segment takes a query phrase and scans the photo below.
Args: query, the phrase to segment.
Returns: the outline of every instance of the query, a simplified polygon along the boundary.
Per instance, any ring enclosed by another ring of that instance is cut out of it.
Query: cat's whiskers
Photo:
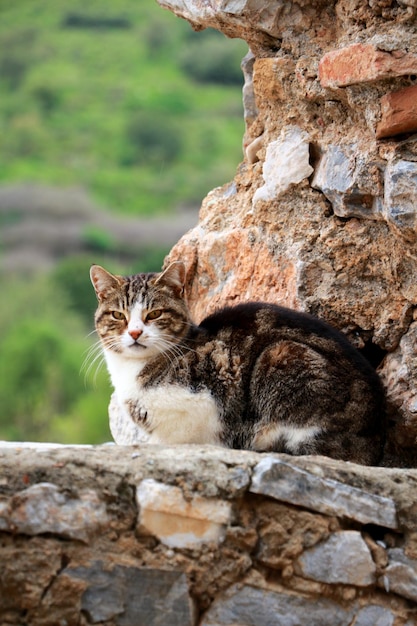
[[[98,340],[86,350],[86,355],[80,369],[81,372],[84,371],[84,383],[87,384],[87,380],[89,377],[94,367],[96,366],[94,375],[93,380],[93,384],[96,385],[97,379],[98,374],[105,361],[101,342]]]
[[[104,338],[99,339],[87,348],[85,357],[81,366],[80,371],[84,371],[84,381],[87,386],[87,380],[90,376],[94,367],[95,369],[93,379],[94,386],[96,386],[98,374],[105,363],[105,356],[103,351],[103,347],[110,350],[120,348],[120,341],[118,337]],[[95,329],[86,336],[89,337],[97,332]]]
[[[188,351],[194,352],[196,351],[185,344],[181,341],[177,342],[172,341],[172,335],[168,334],[163,334],[161,333],[156,344],[157,346],[162,348],[161,355],[163,355],[172,367],[175,367],[180,359],[184,356],[184,349]]]

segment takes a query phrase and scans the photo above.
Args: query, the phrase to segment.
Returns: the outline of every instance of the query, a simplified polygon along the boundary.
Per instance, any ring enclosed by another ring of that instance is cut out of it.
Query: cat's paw
[[[139,408],[137,412],[137,418],[136,420],[139,425],[142,425],[146,423],[148,418],[148,414],[147,410],[143,408]]]
[[[140,406],[133,401],[125,403],[127,404],[128,411],[131,418],[134,423],[139,426],[144,427],[147,425],[148,419],[148,411],[144,407]]]
[[[149,439],[149,435],[141,425],[135,424],[122,402],[120,405],[114,392],[109,405],[109,422],[111,433],[116,444],[123,445],[131,445],[147,443]]]

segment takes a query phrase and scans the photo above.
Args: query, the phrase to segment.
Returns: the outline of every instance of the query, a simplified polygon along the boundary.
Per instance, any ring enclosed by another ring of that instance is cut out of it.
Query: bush
[[[182,148],[182,134],[178,122],[173,118],[158,112],[142,110],[138,112],[133,116],[128,124],[126,133],[129,146],[127,153],[124,158],[124,165],[150,164],[157,165],[171,163],[180,155]]]
[[[108,422],[106,406],[110,395],[107,375],[104,369],[97,379],[100,384],[97,390],[86,390],[84,377],[80,373],[87,349],[92,344],[86,338],[85,326],[76,315],[70,312],[66,296],[53,282],[44,278],[38,278],[31,281],[23,280],[1,281],[2,298],[0,304],[0,326],[2,330],[0,337],[0,439],[46,441],[53,440],[64,443],[91,443],[108,440]],[[93,404],[96,408],[91,419],[89,413]],[[82,400],[87,396],[91,399],[87,402]],[[77,440],[71,438],[77,433]]]
[[[217,33],[213,32],[200,41],[192,40],[183,51],[180,57],[180,64],[183,70],[194,80],[201,83],[215,83],[223,85],[243,85],[243,75],[240,67],[241,61],[246,51],[243,47],[233,47],[225,37]]]

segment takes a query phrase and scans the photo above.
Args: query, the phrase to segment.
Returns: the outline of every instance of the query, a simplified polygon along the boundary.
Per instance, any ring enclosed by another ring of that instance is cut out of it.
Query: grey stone
[[[369,549],[359,532],[355,531],[342,531],[333,534],[328,539],[305,551],[298,560],[298,565],[303,576],[321,582],[332,584],[338,583],[359,586],[367,586],[374,583],[376,568],[371,556]]]
[[[253,199],[253,205],[262,200],[267,201],[272,200],[282,194],[291,186],[300,182],[311,175],[313,169],[309,163],[309,137],[307,133],[297,126],[287,126],[282,131],[279,139],[269,143],[267,147],[265,161],[263,165],[263,177],[265,184],[256,190]]]
[[[99,498],[96,492],[92,490],[84,490],[77,493],[62,491],[55,485],[51,483],[38,483],[14,495],[10,500],[6,510],[4,502],[0,514],[2,519],[1,528],[12,528],[14,532],[32,535],[50,533],[87,542],[92,534],[107,524],[109,520],[105,505]]]
[[[254,55],[250,50],[243,59],[241,65],[244,78],[244,85],[242,90],[244,114],[245,123],[247,127],[253,123],[258,116],[258,110],[256,104],[253,83],[253,68],[255,60]]]
[[[387,592],[394,592],[410,600],[417,601],[417,560],[411,559],[406,556],[401,548],[388,549],[389,562],[384,574],[378,581],[380,586],[384,587]]]
[[[223,596],[216,599],[201,621],[201,626],[307,626],[350,626],[355,613],[354,605],[344,607],[328,599],[310,598],[293,595],[284,591],[278,592],[245,585],[233,585]]]
[[[413,238],[417,235],[417,163],[410,161],[401,160],[389,163],[385,172],[385,183],[384,206],[385,215],[388,222],[392,224],[398,231],[408,239]]]
[[[214,2],[191,2],[187,0],[157,0],[161,6],[170,10],[179,16],[201,27],[211,27],[226,31],[234,36],[242,36],[246,30],[253,29],[255,34],[260,31],[274,37],[279,36],[284,18],[285,22],[291,23],[296,15],[300,10],[295,3],[290,3],[279,0],[272,3],[268,0],[222,0]]]
[[[395,619],[395,615],[387,608],[375,605],[363,607],[358,613],[354,625],[357,626],[393,626]]]
[[[289,463],[273,457],[265,457],[255,468],[250,489],[251,492],[269,496],[281,501],[286,502],[330,515],[349,518],[365,524],[370,523],[393,529],[398,529],[396,509],[393,499],[376,495],[345,484],[338,481],[319,477]]]
[[[360,152],[356,145],[348,145],[344,146],[330,145],[320,159],[312,181],[312,187],[321,190],[331,203],[335,214],[340,217],[356,217],[364,219],[381,219],[383,189],[382,184],[382,165],[373,160],[358,156]]]
[[[90,623],[96,624],[108,620],[113,620],[117,626],[138,626],[142,624],[157,626],[193,626],[195,622],[193,604],[189,596],[185,573],[181,572],[131,567],[117,565],[110,569],[101,561],[96,561],[89,567],[66,568],[64,575],[85,581],[89,584],[81,599],[81,610],[85,611]]]

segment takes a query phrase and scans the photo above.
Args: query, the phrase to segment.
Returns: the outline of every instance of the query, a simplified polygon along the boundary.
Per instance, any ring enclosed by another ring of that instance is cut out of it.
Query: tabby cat
[[[182,262],[173,262],[164,272],[142,274],[126,277],[113,275],[97,265],[91,267],[91,279],[98,298],[95,323],[115,391],[113,401],[126,417],[147,433],[150,443],[164,444],[197,443],[261,451],[274,451],[292,454],[320,454],[364,464],[376,464],[381,457],[384,438],[385,401],[381,382],[372,367],[341,333],[310,315],[270,304],[253,302],[221,309],[196,325],[192,322],[184,297],[185,268]]]

